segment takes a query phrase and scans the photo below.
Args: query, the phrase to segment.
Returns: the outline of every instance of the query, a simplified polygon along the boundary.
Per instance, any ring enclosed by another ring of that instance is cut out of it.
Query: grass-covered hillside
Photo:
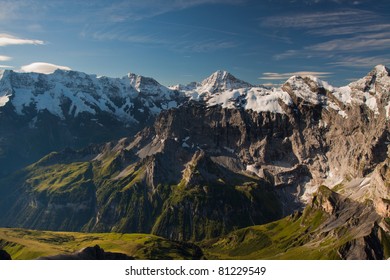
[[[363,204],[351,201],[322,186],[314,197],[312,203],[306,207],[302,213],[296,213],[277,221],[263,225],[247,227],[230,233],[222,237],[205,241],[201,245],[207,259],[311,259],[315,260],[324,259],[386,259],[390,257],[390,236],[381,228],[390,226],[389,220],[380,218],[369,203]]]
[[[166,240],[166,239],[152,235],[146,234],[99,233],[93,234],[87,233],[65,232],[40,231],[32,230],[3,228],[0,231],[0,249],[7,251],[13,259],[26,260],[35,259],[41,257],[64,254],[71,254],[84,248],[97,245],[106,251],[126,254],[137,259],[198,259],[202,258],[202,252],[198,247],[191,244]]]

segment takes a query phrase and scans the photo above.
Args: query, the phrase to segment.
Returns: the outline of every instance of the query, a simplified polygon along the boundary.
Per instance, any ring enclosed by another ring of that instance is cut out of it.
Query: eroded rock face
[[[346,240],[344,244],[337,250],[342,259],[383,259],[384,255],[381,232],[384,229],[379,226],[381,218],[375,210],[373,203],[361,203],[347,198],[332,191],[327,188],[322,186],[314,197],[311,206],[314,209],[319,209],[327,213],[327,217],[315,232],[316,239],[317,237],[325,238],[330,236],[340,240]]]

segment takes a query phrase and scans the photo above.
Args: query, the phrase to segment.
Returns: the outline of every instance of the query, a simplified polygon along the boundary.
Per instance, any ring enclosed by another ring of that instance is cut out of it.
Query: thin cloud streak
[[[112,32],[101,32],[97,31],[91,35],[92,38],[99,41],[119,41],[132,43],[145,44],[160,44],[166,42],[151,35],[133,35],[124,33]]]
[[[27,44],[34,45],[43,45],[44,43],[44,41],[31,39],[24,39],[12,36],[8,34],[0,34],[0,46],[17,45],[29,45]]]
[[[390,65],[390,58],[387,58],[379,56],[365,57],[350,56],[348,57],[344,57],[340,58],[335,62],[328,63],[328,65],[339,67],[364,68],[371,68],[377,65],[381,64]]]
[[[332,72],[325,72],[305,71],[299,71],[297,72],[282,73],[266,72],[262,74],[264,75],[258,79],[263,80],[284,80],[289,78],[293,76],[314,76],[320,78],[326,78],[333,74]]]
[[[16,18],[21,8],[25,6],[25,3],[22,1],[2,1],[1,4],[0,17],[0,21],[2,21]]]
[[[326,13],[326,12],[307,14],[300,14],[292,16],[279,16],[269,17],[262,20],[262,25],[267,27],[280,28],[300,28],[309,29],[328,28],[333,26],[337,26],[354,25],[358,24],[360,25],[377,19],[377,17],[374,13],[366,11],[358,10],[344,10],[346,11],[336,12]]]
[[[266,87],[278,87],[282,85],[283,84],[277,83],[263,83],[262,85]]]
[[[231,40],[213,39],[185,40],[170,40],[158,37],[158,34],[138,34],[134,31],[121,27],[107,27],[92,33],[88,27],[82,32],[81,36],[85,37],[88,33],[94,39],[100,41],[116,41],[127,42],[135,44],[144,44],[150,46],[154,46],[158,45],[177,52],[188,52],[203,53],[232,48],[237,47],[237,43]]]
[[[139,0],[135,1],[124,1],[117,3],[117,2],[108,7],[101,10],[101,15],[105,16],[105,20],[112,22],[124,22],[128,20],[135,20],[135,21],[153,17],[170,12],[183,10],[186,9],[202,5],[211,4],[218,4],[237,5],[245,3],[248,0],[190,0],[186,1],[178,0],[169,0],[165,1],[151,0]]]
[[[325,41],[313,44],[309,44],[299,49],[291,49],[272,56],[276,60],[281,60],[289,58],[305,58],[316,57],[331,60],[353,53],[366,53],[372,51],[385,51],[390,50],[390,24],[384,21],[385,20],[373,12],[353,9],[336,12],[302,14],[291,16],[278,16],[266,18],[261,22],[265,26],[277,28],[304,30],[302,31],[310,36],[316,36],[320,38],[335,37]],[[334,65],[346,65],[351,63],[351,61],[343,61],[337,60]],[[369,59],[365,61],[360,60],[356,65],[367,66]]]
[[[0,56],[0,61],[7,61],[12,60],[12,57],[1,55]]]
[[[192,52],[199,53],[212,52],[225,49],[229,49],[237,47],[237,43],[231,41],[215,40],[203,40],[205,41],[193,42],[184,42],[177,44],[171,45],[173,46],[170,47],[179,52]]]
[[[309,31],[310,34],[322,36],[336,36],[349,35],[353,35],[361,33],[369,33],[374,32],[385,31],[390,30],[390,24],[382,24],[360,25],[356,24],[358,25],[345,26],[341,26],[330,28],[313,30]]]
[[[342,39],[338,39],[306,47],[305,46],[305,50],[313,51],[318,52],[331,52],[335,53],[348,52],[363,52],[369,50],[371,51],[376,50],[386,50],[390,49],[390,38],[377,39],[361,38],[356,38]]]
[[[22,21],[31,20],[40,20],[46,13],[47,6],[53,5],[54,2],[59,2],[58,0],[54,1],[48,1],[44,5],[42,2],[35,0],[2,0],[0,4],[1,5],[0,14],[0,22],[8,22],[18,20],[24,20]]]
[[[197,25],[193,25],[180,23],[168,22],[164,21],[160,21],[150,20],[150,22],[172,26],[180,27],[184,29],[188,29],[189,28],[193,30],[193,29],[210,32],[224,34],[234,36],[241,36],[241,34],[225,30],[217,29],[204,26]]]

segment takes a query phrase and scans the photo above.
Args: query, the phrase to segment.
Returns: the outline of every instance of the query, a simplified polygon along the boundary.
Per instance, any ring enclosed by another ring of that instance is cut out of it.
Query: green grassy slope
[[[0,219],[0,226],[5,227],[60,231],[95,232],[149,233],[175,240],[196,241],[216,237],[239,228],[273,221],[282,217],[282,206],[276,192],[268,182],[243,174],[233,172],[222,165],[212,161],[208,154],[197,152],[192,160],[184,165],[177,164],[178,176],[174,182],[164,182],[165,175],[175,163],[167,164],[165,159],[158,155],[133,162],[131,153],[122,149],[107,150],[96,160],[90,160],[92,156],[82,151],[64,151],[60,153],[52,153],[21,171],[0,179]]]
[[[325,187],[321,186],[318,192],[314,197],[312,203],[306,207],[302,213],[297,213],[271,223],[239,229],[221,237],[204,241],[200,244],[207,259],[312,259],[316,260],[325,259],[389,259],[390,235],[378,226],[381,219],[370,206],[351,201],[339,195]]]
[[[315,211],[307,216],[303,215],[299,217],[295,215],[264,225],[250,227],[238,230],[218,239],[206,241],[201,244],[207,258],[212,259],[318,259],[340,259],[337,250],[340,246],[342,242],[331,236],[320,239],[311,240],[311,236],[315,231],[321,222],[325,220],[324,214],[320,211]]]
[[[10,254],[13,259],[25,260],[34,259],[42,256],[46,256],[62,254],[69,254],[90,246],[98,245],[106,251],[122,253],[140,259],[198,259],[202,257],[202,253],[200,249],[192,244],[170,241],[163,238],[147,234],[97,233],[93,234],[87,233],[63,232],[42,231],[19,229],[2,228],[0,231],[0,249],[6,250]]]

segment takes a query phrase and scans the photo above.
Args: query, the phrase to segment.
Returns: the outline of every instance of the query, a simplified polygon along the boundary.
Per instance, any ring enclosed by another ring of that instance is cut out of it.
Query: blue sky
[[[164,85],[199,81],[217,70],[227,70],[236,76],[253,84],[279,84],[297,72],[311,73],[335,85],[343,85],[364,75],[377,64],[390,65],[390,1],[386,0],[266,0],[262,1],[242,0],[138,0],[130,1],[116,0],[108,1],[98,0],[94,1],[54,0],[49,1],[33,0],[0,0],[0,69],[12,69],[18,71],[40,71],[51,67],[48,63],[83,72],[120,78],[130,72],[155,78]],[[45,64],[32,64],[38,62]]]

